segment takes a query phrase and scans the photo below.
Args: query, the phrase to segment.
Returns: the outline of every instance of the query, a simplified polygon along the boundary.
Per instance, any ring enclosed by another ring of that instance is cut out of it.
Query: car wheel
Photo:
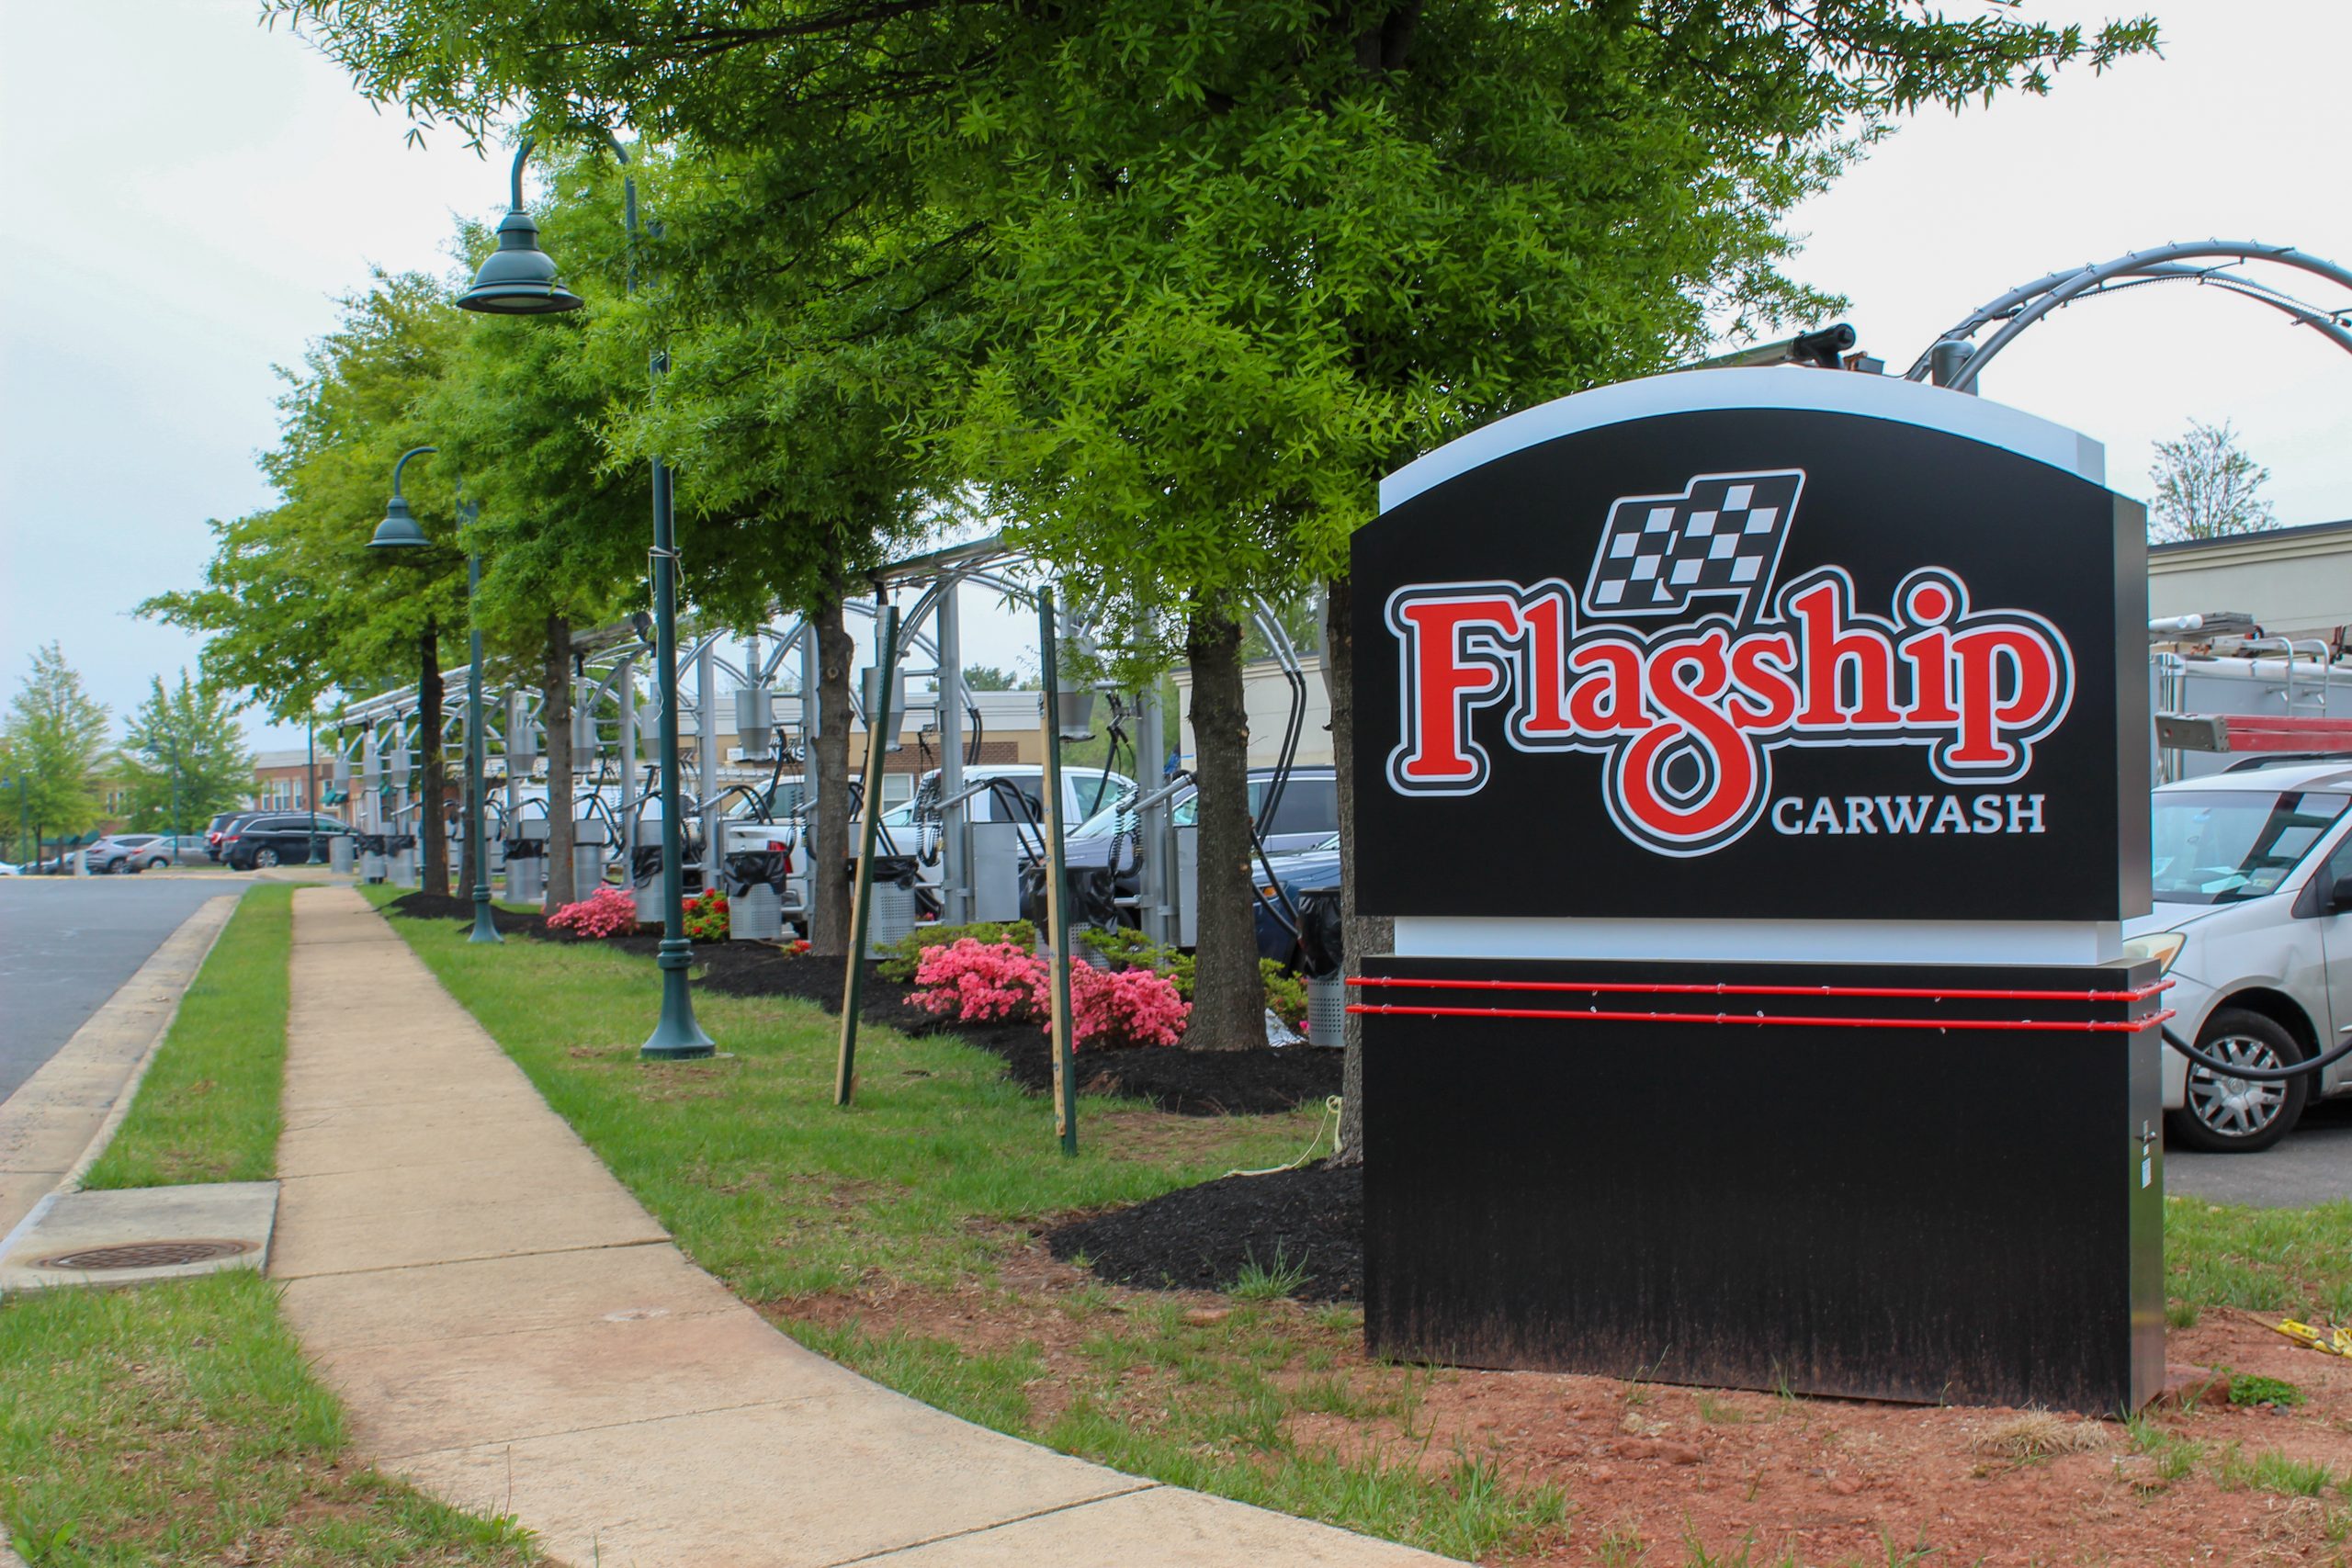
[[[276,850],[266,847],[261,847],[254,852],[249,863],[253,868],[261,869],[274,868],[279,864],[279,858]]]
[[[153,870],[158,870],[166,867],[169,863],[165,857],[155,857],[150,859],[146,863],[146,869]]]
[[[2220,1153],[2256,1153],[2276,1145],[2299,1120],[2310,1091],[2308,1076],[2279,1082],[2236,1078],[2191,1061],[2188,1067],[2184,1108],[2167,1116],[2167,1129],[2177,1142],[2190,1149]],[[2202,1054],[2228,1062],[2267,1070],[2290,1066],[2305,1058],[2302,1049],[2284,1027],[2267,1016],[2245,1009],[2226,1008],[2216,1010],[2197,1043]]]

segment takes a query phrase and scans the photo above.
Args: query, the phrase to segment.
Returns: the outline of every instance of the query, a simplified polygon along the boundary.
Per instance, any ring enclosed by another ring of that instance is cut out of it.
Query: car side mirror
[[[2329,907],[2333,912],[2340,913],[2352,912],[2352,876],[2337,877],[2334,883]]]

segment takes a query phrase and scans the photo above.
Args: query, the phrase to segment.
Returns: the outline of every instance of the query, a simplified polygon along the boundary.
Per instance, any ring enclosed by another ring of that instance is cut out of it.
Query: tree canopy
[[[82,834],[98,822],[104,807],[97,775],[107,749],[109,719],[107,708],[88,695],[79,673],[67,662],[58,643],[37,649],[0,726],[0,775],[12,780],[7,808],[45,836]]]
[[[2243,451],[2227,420],[2218,426],[2192,420],[2182,437],[2157,443],[2152,474],[2156,487],[2150,511],[2150,537],[2156,542],[2204,540],[2278,527],[2272,504],[2259,493],[2270,477],[2269,470]]]
[[[153,679],[150,694],[131,717],[119,755],[120,776],[127,792],[125,818],[133,828],[156,831],[186,831],[190,824],[199,827],[213,814],[238,807],[253,794],[253,754],[246,749],[234,694],[209,679],[194,681],[183,671],[175,686],[168,687],[160,676]]]

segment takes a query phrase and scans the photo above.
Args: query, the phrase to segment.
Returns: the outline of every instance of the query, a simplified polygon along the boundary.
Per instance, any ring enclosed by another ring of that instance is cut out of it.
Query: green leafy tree
[[[141,613],[206,634],[203,670],[220,686],[252,690],[282,720],[306,716],[334,689],[359,694],[414,682],[420,690],[416,727],[423,777],[418,823],[428,890],[447,893],[448,867],[442,803],[449,784],[442,736],[441,636],[464,626],[464,557],[453,547],[452,465],[413,463],[403,476],[403,492],[436,546],[389,562],[366,547],[386,502],[395,461],[410,447],[438,444],[415,413],[420,398],[439,378],[465,325],[441,284],[421,275],[379,275],[370,290],[345,300],[339,329],[314,343],[280,400],[281,437],[260,465],[281,498],[277,505],[231,522],[211,524],[217,543],[201,588],[149,599]]]
[[[966,666],[963,674],[963,683],[968,691],[1006,692],[1017,689],[1015,676],[994,666],[981,665]]]
[[[2157,443],[2152,474],[2156,489],[2150,513],[2150,537],[2156,542],[2207,540],[2278,527],[2273,505],[2259,493],[2270,478],[2269,470],[2244,452],[2228,421],[2217,426],[2192,420],[2182,437]]]
[[[1257,1038],[1257,974],[1250,953],[1239,631],[1247,604],[1329,578],[1332,623],[1345,624],[1345,540],[1374,506],[1374,480],[1409,457],[1518,407],[1676,362],[1720,319],[1742,330],[1826,303],[1785,275],[1781,216],[1904,110],[2046,86],[2057,65],[2107,62],[2154,42],[2146,19],[2084,30],[2033,24],[2008,6],[1954,21],[1918,0],[1623,0],[1501,6],[1494,0],[1294,0],[1226,8],[1156,0],[1054,8],[1009,0],[916,0],[887,6],[792,0],[548,0],[527,39],[501,25],[491,0],[270,0],[347,66],[368,95],[476,130],[521,104],[628,114],[643,131],[728,151],[760,148],[775,174],[776,243],[797,258],[834,232],[856,232],[876,257],[870,293],[909,311],[952,293],[957,330],[920,417],[947,471],[985,482],[1019,538],[1109,606],[1134,664],[1178,655],[1193,663],[1202,782],[1202,945],[1193,1038],[1228,1045]],[[1343,766],[1352,650],[1335,641],[1329,668]]]
[[[100,821],[103,801],[97,772],[106,756],[109,721],[107,709],[88,695],[79,674],[66,660],[58,643],[38,649],[0,726],[0,750],[5,751],[5,776],[15,781],[10,804],[32,830],[33,839],[83,834]]]
[[[132,828],[159,832],[185,832],[206,822],[213,814],[241,807],[252,792],[254,757],[246,748],[235,694],[209,680],[193,681],[184,670],[175,687],[167,687],[159,676],[153,679],[150,694],[131,717],[119,760],[119,775],[127,792],[127,819]]]

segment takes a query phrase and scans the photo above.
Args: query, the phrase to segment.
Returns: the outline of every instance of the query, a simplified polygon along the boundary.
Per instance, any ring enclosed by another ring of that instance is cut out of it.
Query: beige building
[[[2352,518],[2347,520],[2151,547],[2149,553],[2150,615],[2157,618],[2213,612],[2242,612],[2251,615],[2267,635],[2300,641],[2317,639],[2344,649],[2352,632]]]
[[[1276,659],[1254,660],[1244,666],[1245,703],[1250,736],[1249,766],[1271,766],[1276,763],[1292,702],[1292,689]],[[1305,706],[1295,763],[1329,766],[1333,761],[1329,692],[1318,654],[1301,654],[1299,663],[1305,681]],[[1187,765],[1195,758],[1196,747],[1191,722],[1192,672],[1187,667],[1172,671],[1182,716],[1179,743]]]

